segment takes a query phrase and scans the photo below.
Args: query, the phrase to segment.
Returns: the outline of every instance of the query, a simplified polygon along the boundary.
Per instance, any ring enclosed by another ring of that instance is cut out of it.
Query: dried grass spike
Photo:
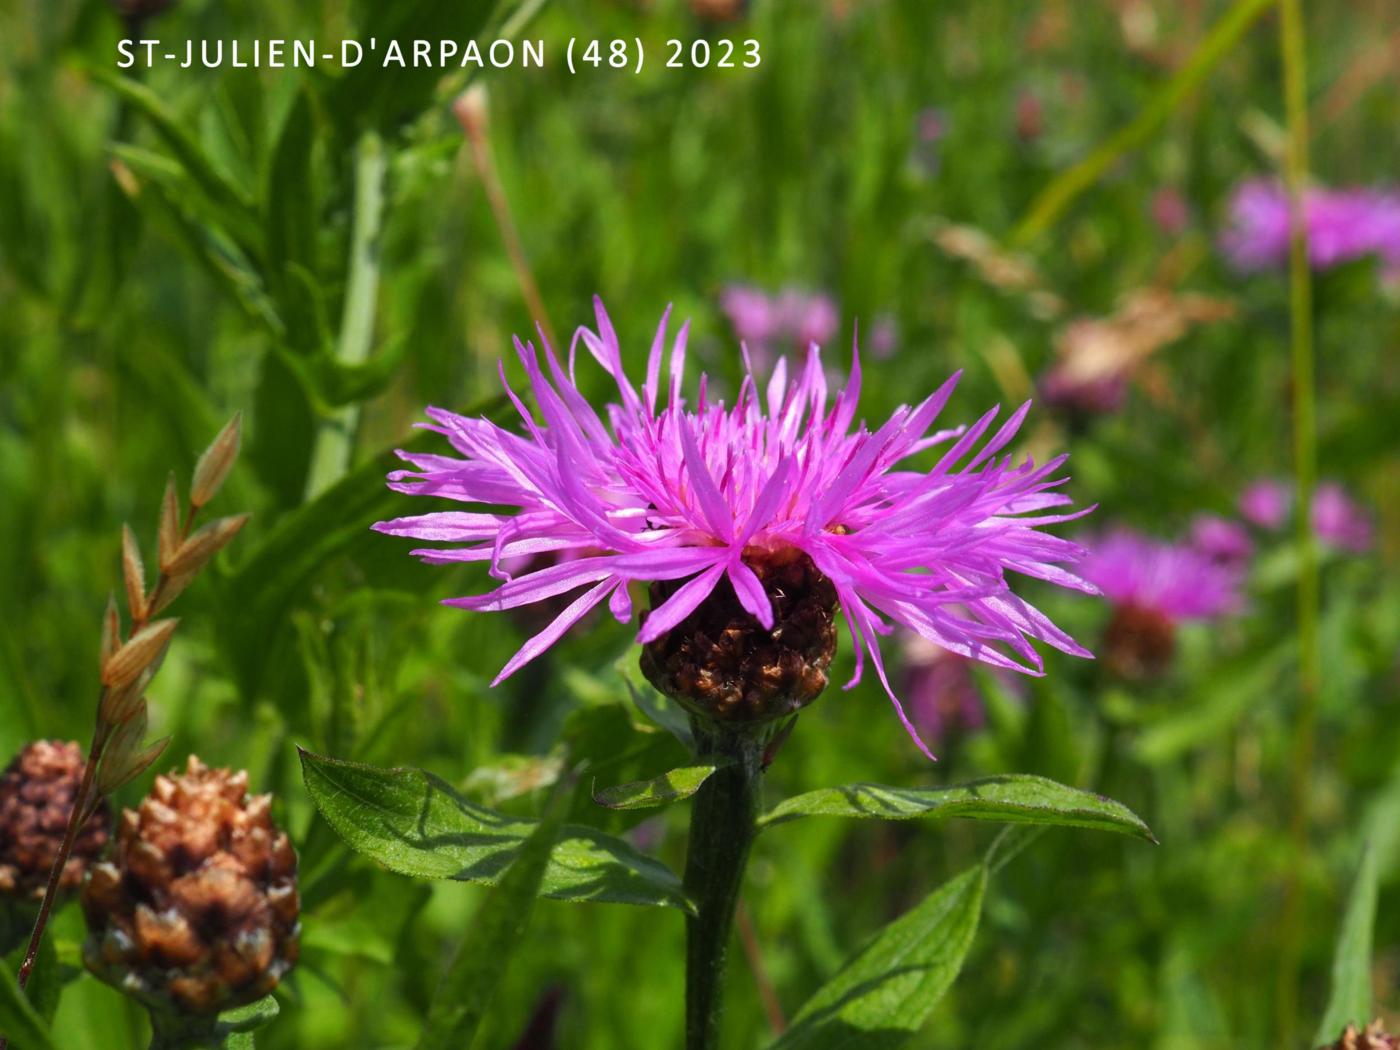
[[[194,471],[190,499],[193,507],[200,508],[206,505],[217,493],[235,462],[239,453],[241,433],[241,413],[236,413],[220,432],[198,460]]]
[[[177,481],[172,471],[169,477],[162,502],[158,539],[158,559],[162,573],[169,574],[168,566],[180,545],[181,531],[179,520],[180,511]]]
[[[104,686],[115,689],[133,682],[141,673],[154,664],[161,658],[179,622],[173,618],[154,622],[137,632],[105,662],[102,671],[102,682]]]
[[[239,532],[251,516],[245,513],[218,519],[201,528],[183,542],[175,553],[166,570],[170,576],[188,576],[198,571]]]
[[[129,526],[124,524],[122,535],[122,551],[123,573],[130,612],[133,620],[142,621],[146,619],[145,573],[144,565],[137,540]]]

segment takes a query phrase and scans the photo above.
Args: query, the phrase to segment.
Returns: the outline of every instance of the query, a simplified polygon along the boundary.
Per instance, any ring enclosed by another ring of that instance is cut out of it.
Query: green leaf
[[[275,998],[269,995],[251,1004],[221,1014],[216,1030],[216,1038],[222,1040],[225,1050],[255,1050],[255,1032],[271,1023],[280,1014],[280,1006]]]
[[[809,792],[783,801],[760,820],[760,828],[808,816],[838,816],[862,818],[905,819],[927,816],[939,818],[954,817],[1012,823],[1083,827],[1131,834],[1155,843],[1148,826],[1125,806],[1110,799],[1031,775],[1003,775],[940,788],[899,788],[870,784],[858,784]]]
[[[12,975],[8,973],[0,976],[0,1033],[7,1037],[12,1050],[56,1050],[46,1024],[35,1007],[18,987]]]
[[[916,907],[884,927],[872,941],[806,1002],[794,1018],[792,1026],[771,1046],[773,1050],[893,1050],[906,1044],[921,1027],[961,969],[976,932],[987,879],[987,868],[980,864],[949,881]]]
[[[1332,986],[1329,1002],[1312,1044],[1318,1046],[1335,1042],[1349,1023],[1363,1028],[1372,1018],[1372,945],[1377,906],[1379,871],[1375,850],[1368,844],[1364,847],[1359,869],[1348,902],[1332,965]]]
[[[297,94],[279,132],[268,173],[266,193],[266,231],[268,284],[279,303],[280,313],[285,322],[287,344],[300,352],[313,352],[321,348],[317,284],[317,235],[318,209],[312,178],[312,146],[316,139],[311,103],[303,90]]]
[[[664,805],[690,797],[722,764],[708,763],[675,769],[655,778],[620,785],[592,793],[594,801],[607,808],[620,810],[649,808]]]
[[[383,769],[320,756],[300,750],[306,787],[321,814],[348,845],[396,872],[419,878],[435,878],[494,884],[503,876],[538,822],[515,819],[466,800],[442,779],[418,769]],[[691,910],[676,874],[623,841],[592,828],[566,824],[541,883],[541,894],[555,899],[666,906]]]
[[[470,1047],[497,987],[529,923],[568,809],[569,778],[565,778],[556,788],[543,819],[525,841],[507,872],[488,893],[476,914],[472,928],[457,949],[457,953],[432,1002],[425,1029],[418,1045],[419,1050],[460,1050]]]

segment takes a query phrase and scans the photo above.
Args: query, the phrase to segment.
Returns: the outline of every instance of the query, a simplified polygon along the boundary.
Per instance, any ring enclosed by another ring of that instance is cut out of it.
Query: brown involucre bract
[[[84,772],[83,752],[77,743],[41,739],[22,749],[0,776],[0,895],[35,900],[41,898],[57,857]],[[59,882],[60,893],[75,890],[90,867],[101,855],[109,839],[110,812],[104,801],[81,826]]]
[[[1385,1031],[1379,1019],[1363,1029],[1349,1024],[1336,1043],[1330,1045],[1324,1050],[1400,1050],[1400,1039]]]
[[[296,854],[287,835],[272,822],[270,795],[247,795],[247,772],[210,769],[192,755],[185,772],[158,777],[151,793],[136,810],[126,810],[119,821],[112,858],[94,867],[82,890],[82,905],[89,929],[83,957],[91,972],[160,1012],[206,1016],[252,1002],[270,993],[298,960],[300,928]]]

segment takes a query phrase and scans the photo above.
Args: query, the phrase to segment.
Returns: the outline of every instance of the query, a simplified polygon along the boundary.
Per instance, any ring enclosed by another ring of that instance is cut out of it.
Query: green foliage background
[[[293,745],[360,761],[421,766],[489,800],[488,768],[537,769],[575,709],[627,702],[617,662],[630,659],[631,633],[603,617],[497,690],[487,684],[523,636],[517,622],[437,606],[482,584],[470,571],[422,568],[368,523],[415,509],[381,482],[425,404],[496,411],[495,361],[532,321],[449,104],[462,79],[362,71],[114,70],[120,21],[102,0],[0,1],[0,754],[42,735],[86,739],[92,715],[100,611],[118,576],[120,523],[150,539],[167,470],[187,476],[195,456],[233,410],[245,411],[246,452],[219,505],[256,514],[220,564],[180,601],[184,626],[153,694],[153,733],[174,733],[170,754],[246,768],[277,803],[302,855],[306,952],[260,1047],[413,1046],[437,984],[485,891],[456,883],[417,883],[354,857],[312,812]],[[1225,3],[755,0],[747,17],[721,26],[698,21],[682,3],[555,1],[524,31],[547,42],[547,69],[488,73],[491,148],[524,248],[560,335],[591,321],[590,296],[604,296],[635,368],[667,303],[694,323],[693,359],[732,387],[738,362],[717,294],[731,280],[830,290],[844,322],[832,359],[844,368],[852,325],[891,315],[900,333],[894,359],[866,364],[869,419],[966,368],[948,418],[969,421],[995,401],[1017,401],[1051,358],[1057,327],[933,243],[937,219],[972,225],[1003,241],[1047,182],[1140,111],[1228,7]],[[829,694],[806,715],[769,775],[771,798],[855,780],[923,787],[1008,771],[1039,773],[1120,798],[1151,824],[1162,845],[1065,829],[1048,832],[992,879],[968,966],[915,1044],[923,1048],[1273,1047],[1283,891],[1296,873],[1307,920],[1300,1031],[1320,1017],[1346,889],[1369,837],[1381,889],[1375,937],[1377,1010],[1398,1017],[1400,841],[1400,527],[1400,308],[1369,263],[1320,277],[1317,308],[1322,475],[1341,479],[1378,514],[1378,551],[1324,562],[1323,688],[1309,850],[1298,854],[1286,830],[1296,654],[1290,543],[1265,541],[1242,616],[1183,634],[1170,678],[1129,695],[1096,666],[1053,655],[1018,700],[989,678],[989,728],[942,743],[931,767],[906,740],[874,683]],[[1123,158],[1030,249],[1033,261],[1073,314],[1108,314],[1124,293],[1159,280],[1233,300],[1236,318],[1195,330],[1154,359],[1156,393],[1135,392],[1122,413],[1073,429],[1038,408],[1033,443],[1072,450],[1073,493],[1111,519],[1174,535],[1201,509],[1228,514],[1246,480],[1290,472],[1287,292],[1282,275],[1239,276],[1220,260],[1214,244],[1233,185],[1277,170],[1281,96],[1274,15],[1264,15],[1144,147]],[[789,1016],[871,933],[977,859],[995,832],[979,825],[814,820],[766,833],[751,866],[746,900],[777,995]],[[678,1046],[684,929],[678,913],[540,900],[476,1045],[511,1047],[544,995],[562,992],[561,1048]],[[1365,73],[1400,29],[1400,12],[1381,0],[1309,4],[1313,167],[1329,185],[1383,183],[1400,170],[1396,78]],[[471,37],[496,32],[512,4],[182,2],[145,28],[163,38]],[[373,316],[344,326],[358,166],[377,143],[386,167]],[[68,986],[54,1026],[63,1048],[143,1047],[140,1011],[85,977]],[[757,38],[764,60],[756,71],[662,69],[665,39]],[[643,74],[564,68],[567,39],[642,39],[650,58]],[[731,971],[729,1046],[758,1047],[772,1040],[750,970],[737,952]],[[684,805],[635,828],[649,849],[679,868],[684,852]],[[1048,611],[1092,645],[1107,618],[1100,603],[1045,594]],[[917,163],[918,113],[938,107],[949,126],[935,171]],[[1154,225],[1149,202],[1162,186],[1184,194],[1191,216],[1179,236]],[[354,424],[349,470],[312,462],[333,420]],[[54,928],[59,961],[76,966],[82,919],[70,906]],[[586,806],[573,817],[617,830],[638,820]],[[369,339],[367,363],[349,368],[338,355],[356,331]],[[639,738],[624,717],[604,750],[631,755]],[[1017,134],[1024,98],[1042,107],[1039,134]],[[663,772],[618,759],[607,784]],[[536,815],[545,792],[524,792],[501,807]],[[1146,10],[1156,29],[1145,46],[1124,29]]]

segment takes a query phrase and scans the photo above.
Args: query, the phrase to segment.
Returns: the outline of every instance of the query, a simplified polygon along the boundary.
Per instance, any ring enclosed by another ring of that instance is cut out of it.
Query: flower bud
[[[82,749],[75,743],[39,740],[23,749],[0,776],[0,895],[37,899],[42,897],[63,840],[85,769]],[[61,892],[76,889],[91,864],[101,855],[108,841],[110,814],[104,802],[83,824],[59,882]]]
[[[828,670],[836,649],[835,588],[805,553],[787,546],[777,550],[748,550],[743,558],[762,583],[774,610],[773,629],[765,629],[742,605],[727,579],[721,580],[709,597],[676,627],[642,649],[641,670],[657,689],[697,714],[720,722],[762,723],[790,715],[816,699],[828,684]],[[676,583],[662,580],[650,586],[653,609],[675,592]]]
[[[268,995],[298,960],[300,927],[295,853],[288,837],[271,821],[269,796],[247,796],[247,773],[208,768],[192,755],[185,773],[158,777],[151,793],[137,809],[123,812],[112,859],[95,867],[83,888],[82,903],[89,929],[83,957],[90,971],[159,1012],[208,1017]]]

